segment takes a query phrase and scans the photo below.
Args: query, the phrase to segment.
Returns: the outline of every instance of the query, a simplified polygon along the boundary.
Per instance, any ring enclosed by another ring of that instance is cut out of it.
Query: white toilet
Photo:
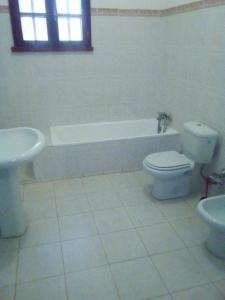
[[[215,255],[221,258],[225,258],[225,195],[220,195],[222,196],[217,196],[208,198],[198,203],[198,211],[200,215],[206,222],[210,228],[210,232],[206,244],[207,248]]]
[[[218,134],[218,133],[201,122],[195,121],[191,121],[184,124],[184,129],[182,135],[183,155],[175,151],[160,152],[151,154],[144,159],[143,164],[144,169],[153,176],[154,180],[152,194],[156,198],[161,200],[180,197],[188,195],[190,191],[192,171],[194,169],[195,163],[204,164],[210,163],[212,159]]]

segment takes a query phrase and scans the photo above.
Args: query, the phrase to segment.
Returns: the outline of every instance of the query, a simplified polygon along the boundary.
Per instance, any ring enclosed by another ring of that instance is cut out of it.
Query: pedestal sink
[[[2,237],[14,237],[22,235],[25,231],[27,226],[20,193],[20,186],[18,178],[18,167],[21,165],[32,161],[36,155],[40,153],[44,147],[45,139],[41,132],[32,128],[22,128],[0,129],[0,229]]]

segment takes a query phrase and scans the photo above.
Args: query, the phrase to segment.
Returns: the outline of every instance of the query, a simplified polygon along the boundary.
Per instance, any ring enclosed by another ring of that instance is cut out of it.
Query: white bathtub
[[[140,120],[83,124],[65,126],[55,126],[50,128],[50,144],[34,162],[34,171],[35,177],[39,180],[52,180],[61,179],[69,177],[77,177],[107,173],[138,170],[142,168],[142,161],[146,155],[154,152],[172,150],[176,150],[179,143],[178,132],[172,128],[168,128],[166,133],[157,133],[157,119],[143,119]]]
[[[134,120],[128,121],[110,122],[98,123],[84,124],[65,126],[55,126],[50,128],[52,145],[56,146],[60,145],[77,144],[98,142],[113,141],[125,140],[138,138],[158,136],[157,131],[157,123],[155,119],[144,119],[142,120]],[[165,134],[159,134],[162,135],[173,135],[178,133],[174,129],[168,128]]]

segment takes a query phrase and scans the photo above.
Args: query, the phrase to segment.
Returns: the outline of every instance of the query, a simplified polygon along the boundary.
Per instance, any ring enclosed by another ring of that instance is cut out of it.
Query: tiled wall
[[[224,23],[225,7],[221,6],[204,10],[162,18],[163,28],[162,34],[164,38],[163,56],[165,60],[164,79],[164,108],[173,114],[176,127],[181,128],[184,121],[195,119],[203,121],[217,129],[220,134],[220,145],[217,156],[218,159],[215,164],[216,169],[220,169],[225,167],[225,54],[225,28]]]
[[[159,83],[158,79],[162,73],[161,48],[161,24],[159,18],[153,18],[93,16],[92,22],[94,53],[29,53],[19,54],[11,53],[10,48],[12,44],[10,27],[8,14],[0,14],[0,35],[1,39],[0,48],[0,68],[1,72],[0,89],[1,108],[0,113],[0,127],[21,126],[25,125],[40,128],[55,125],[130,119],[155,117],[158,110],[162,109]]]
[[[204,0],[178,8],[171,9],[156,13],[162,17],[150,17],[153,11],[134,10],[114,11],[102,13],[94,9],[92,21],[94,53],[80,53],[12,54],[9,49],[12,44],[10,27],[8,14],[0,14],[0,68],[1,72],[0,89],[0,127],[21,126],[33,126],[39,128],[63,124],[155,117],[156,112],[160,110],[167,110],[173,113],[175,126],[181,128],[184,121],[192,119],[198,119],[206,122],[217,129],[221,135],[220,146],[218,150],[216,168],[225,167],[225,133],[224,120],[225,108],[224,91],[225,73],[224,69],[225,61],[225,32],[224,21],[225,9],[225,0]],[[214,5],[219,7],[202,9]]]

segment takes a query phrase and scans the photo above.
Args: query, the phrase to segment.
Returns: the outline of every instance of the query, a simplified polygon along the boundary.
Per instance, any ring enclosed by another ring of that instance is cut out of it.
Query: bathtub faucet
[[[159,112],[158,115],[157,119],[158,123],[158,125],[157,132],[160,133],[162,132],[165,133],[169,124],[172,120],[172,116],[169,114],[165,112]]]

